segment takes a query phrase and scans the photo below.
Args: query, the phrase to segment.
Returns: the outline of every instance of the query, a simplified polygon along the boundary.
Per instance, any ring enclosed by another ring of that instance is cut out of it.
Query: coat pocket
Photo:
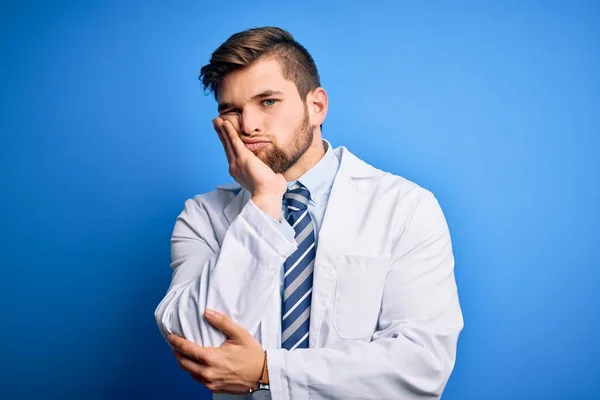
[[[387,269],[391,257],[385,256],[343,255],[338,257],[336,264],[337,274],[333,315],[333,324],[336,331],[341,338],[354,339],[368,339],[376,330]]]

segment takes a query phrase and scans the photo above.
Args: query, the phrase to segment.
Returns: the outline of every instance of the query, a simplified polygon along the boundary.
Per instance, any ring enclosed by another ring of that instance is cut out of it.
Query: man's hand
[[[207,310],[204,315],[210,323],[224,333],[229,338],[219,347],[203,347],[174,334],[168,335],[168,340],[175,348],[174,353],[181,367],[189,373],[194,379],[203,384],[214,393],[243,394],[256,387],[262,375],[265,357],[264,351],[256,339],[244,328],[236,324],[224,314],[213,312]]]
[[[277,220],[279,220],[281,215],[281,204],[283,196],[287,188],[287,182],[282,174],[277,174],[251,151],[245,145],[239,136],[231,122],[222,120],[222,118],[218,117],[213,120],[214,127],[223,145],[229,165],[229,173],[239,184],[251,193],[252,199],[257,206]]]

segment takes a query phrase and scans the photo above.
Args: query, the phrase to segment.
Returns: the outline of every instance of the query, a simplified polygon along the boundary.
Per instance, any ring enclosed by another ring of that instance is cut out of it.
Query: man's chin
[[[269,152],[262,150],[262,149],[255,153],[254,153],[257,157],[258,158],[270,168],[274,171],[275,171],[276,167],[273,162],[273,161],[269,156]]]
[[[260,149],[252,151],[253,154],[258,157],[261,161],[266,162],[265,160],[267,159],[268,153],[266,150],[267,149]]]
[[[253,151],[253,154],[258,158],[264,163],[271,168],[272,168],[272,166],[269,157],[269,153],[267,150],[263,149],[260,149],[256,151]]]

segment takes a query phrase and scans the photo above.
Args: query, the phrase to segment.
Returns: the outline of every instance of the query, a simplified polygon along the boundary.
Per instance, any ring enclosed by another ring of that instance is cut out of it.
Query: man
[[[454,276],[452,245],[444,216],[433,193],[407,180],[367,165],[344,147],[334,148],[322,137],[321,126],[327,114],[328,99],[311,56],[289,33],[275,27],[250,29],[233,35],[213,53],[210,63],[201,69],[201,80],[217,99],[219,116],[212,121],[225,150],[230,174],[239,185],[223,186],[188,200],[176,221],[172,237],[172,283],[155,312],[157,323],[183,369],[222,399],[236,394],[243,399],[266,393],[273,399],[439,399],[455,363],[457,341],[463,322]]]

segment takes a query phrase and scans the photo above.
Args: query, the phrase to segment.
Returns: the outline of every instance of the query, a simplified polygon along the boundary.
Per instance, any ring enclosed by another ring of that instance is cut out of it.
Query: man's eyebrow
[[[219,103],[218,108],[218,112],[222,112],[222,111],[227,109],[235,107],[233,105],[233,104],[224,102],[226,103]]]
[[[268,97],[276,95],[282,95],[283,93],[284,92],[273,90],[266,90],[261,93],[258,94],[254,96],[253,95],[253,99]]]
[[[280,91],[274,90],[266,90],[252,97],[253,100],[277,95],[283,95],[284,93]],[[225,103],[220,103],[218,106],[218,111],[221,112],[224,110],[231,108],[235,108],[235,107],[232,103],[224,102]]]

